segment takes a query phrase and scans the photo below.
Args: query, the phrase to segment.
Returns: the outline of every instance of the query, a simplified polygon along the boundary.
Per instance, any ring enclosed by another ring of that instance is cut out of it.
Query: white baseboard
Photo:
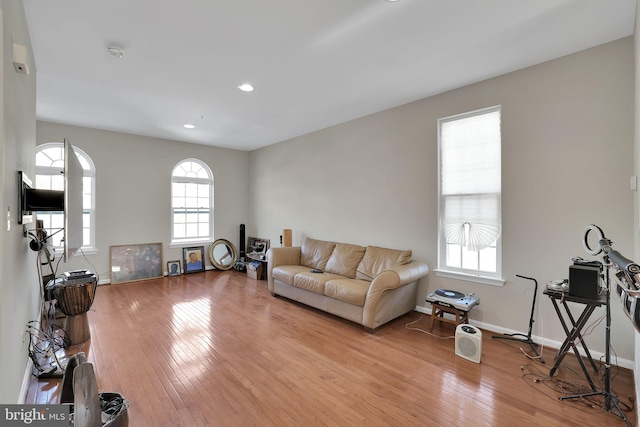
[[[33,361],[29,357],[27,364],[23,379],[21,388],[19,396],[18,404],[23,404],[25,403],[32,374],[34,366]]]
[[[498,334],[507,334],[522,333],[522,331],[517,331],[482,322],[475,321],[471,319],[468,321],[473,325],[482,329],[494,332]],[[558,350],[562,344],[561,342],[534,335],[530,338],[536,343],[545,347],[549,347]],[[611,360],[612,364],[632,370],[634,369],[634,361],[618,357],[616,360]],[[594,361],[604,359],[604,353],[595,351],[591,349],[589,350]],[[415,311],[431,315],[431,308],[427,308],[419,306],[416,306]]]

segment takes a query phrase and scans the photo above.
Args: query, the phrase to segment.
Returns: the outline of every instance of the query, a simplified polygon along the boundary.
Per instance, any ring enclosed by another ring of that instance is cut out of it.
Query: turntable
[[[468,295],[452,290],[439,289],[431,293],[426,297],[426,301],[432,303],[432,312],[430,318],[430,330],[433,330],[434,323],[437,321],[458,325],[462,323],[468,323],[468,313],[474,306],[479,304],[479,298],[472,293]],[[445,312],[454,316],[454,319],[445,318]]]
[[[473,293],[466,295],[460,292],[453,290],[439,289],[427,295],[426,300],[427,302],[436,303],[454,308],[465,312],[470,310],[474,306],[479,304],[479,298]]]

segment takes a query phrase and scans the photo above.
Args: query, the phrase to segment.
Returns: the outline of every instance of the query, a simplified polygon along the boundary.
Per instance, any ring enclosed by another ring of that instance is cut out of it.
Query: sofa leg
[[[377,328],[373,329],[365,326],[364,328],[366,332],[371,334],[375,334],[379,328]]]

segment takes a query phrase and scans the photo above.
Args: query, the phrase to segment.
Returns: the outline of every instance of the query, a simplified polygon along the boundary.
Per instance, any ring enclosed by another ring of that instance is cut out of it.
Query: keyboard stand
[[[588,370],[578,349],[577,343],[580,343],[588,361],[596,374],[598,373],[598,369],[582,336],[581,332],[590,317],[596,308],[606,304],[606,298],[602,297],[595,300],[572,296],[564,293],[545,290],[542,292],[549,297],[551,301],[566,335],[566,338],[557,353],[554,364],[550,371],[550,376],[554,375],[567,353],[572,349],[592,390],[596,392],[596,387],[592,380]],[[585,306],[576,322],[566,302],[574,302]],[[564,308],[565,316],[559,306]],[[568,328],[570,323],[571,329]]]

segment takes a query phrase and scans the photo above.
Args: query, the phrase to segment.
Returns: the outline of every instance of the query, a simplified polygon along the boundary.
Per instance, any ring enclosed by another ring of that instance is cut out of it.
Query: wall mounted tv
[[[63,242],[64,250],[63,259],[66,261],[80,249],[83,243],[83,169],[71,144],[65,138],[64,143],[64,166],[63,170],[64,180],[64,191],[34,189],[31,181],[23,171],[19,171],[19,202],[18,223],[23,224],[26,234],[26,224],[31,223],[33,212],[64,212],[64,235]]]

